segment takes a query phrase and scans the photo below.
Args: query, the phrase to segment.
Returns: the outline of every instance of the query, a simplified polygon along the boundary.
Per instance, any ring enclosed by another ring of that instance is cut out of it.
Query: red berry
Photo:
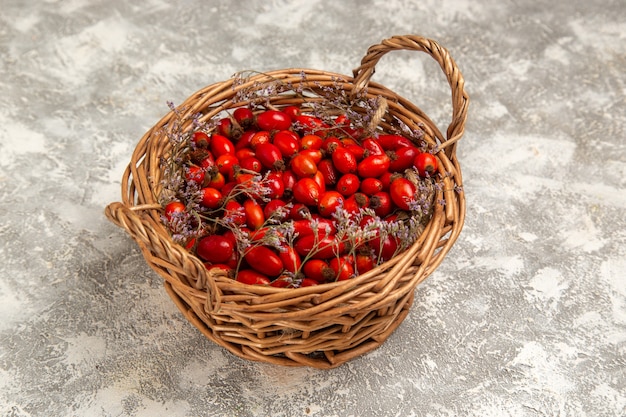
[[[355,155],[346,148],[341,147],[336,149],[332,154],[331,158],[336,169],[343,174],[356,172],[357,168],[357,161]]]
[[[311,206],[317,206],[321,192],[320,187],[314,179],[310,178],[302,178],[296,182],[293,188],[293,195],[295,200],[306,205]]]
[[[338,192],[345,196],[349,196],[352,195],[358,191],[360,185],[360,181],[358,176],[354,174],[348,173],[339,178],[336,185],[336,188]]]
[[[381,176],[389,170],[391,160],[389,158],[385,153],[380,155],[371,155],[365,158],[359,163],[357,168],[358,174],[361,178],[376,178]]]
[[[390,163],[389,170],[393,172],[403,172],[414,165],[414,161],[416,157],[420,152],[415,146],[409,146],[407,147],[401,147],[394,151],[389,151],[388,155],[391,161]]]
[[[393,208],[393,203],[389,194],[384,191],[376,193],[370,198],[370,206],[374,211],[376,215],[380,217],[384,217],[388,215],[392,212]]]
[[[282,159],[283,157],[278,147],[273,144],[268,142],[269,143],[262,143],[256,146],[255,151],[257,159],[262,163],[265,168],[273,170],[280,170],[284,169],[284,163]]]
[[[266,276],[258,272],[251,269],[245,269],[238,271],[236,281],[242,283],[252,285],[270,285],[270,279]]]
[[[302,149],[312,149],[317,150],[321,148],[323,143],[323,139],[320,136],[311,134],[310,135],[306,135],[301,138],[300,143]]]
[[[235,155],[235,144],[226,137],[222,135],[217,134],[213,134],[211,138],[210,147],[212,153],[214,157],[218,157],[226,154]]]
[[[273,138],[273,144],[279,149],[284,158],[289,158],[296,154],[300,149],[300,144],[298,140],[298,136],[294,133],[288,130],[283,130],[275,134]]]
[[[205,170],[201,167],[194,165],[190,165],[192,166],[188,166],[185,172],[185,177],[188,182],[193,182],[199,185],[203,184],[205,177]]]
[[[292,121],[295,121],[297,117],[301,114],[301,109],[297,106],[288,106],[281,110],[289,116]]]
[[[257,115],[256,120],[257,126],[262,130],[272,131],[275,130],[287,130],[291,125],[291,118],[285,113],[281,111],[275,110],[267,110]]]
[[[312,177],[318,172],[318,168],[314,160],[310,157],[305,154],[301,154],[299,153],[292,158],[289,166],[291,170],[296,176],[300,178],[308,177]]]
[[[410,210],[410,203],[415,200],[416,187],[412,182],[405,178],[401,177],[394,180],[391,184],[389,193],[393,202],[400,208],[404,210]]]
[[[318,211],[321,216],[328,217],[332,216],[339,207],[343,206],[344,200],[343,195],[336,191],[327,191],[322,194],[319,200],[318,207]]]
[[[265,217],[263,209],[254,199],[248,199],[243,202],[244,211],[246,218],[246,223],[249,228],[253,230],[257,230],[262,227],[265,222]]]
[[[369,196],[371,196],[378,192],[383,191],[383,185],[382,181],[376,178],[365,178],[361,183],[360,187],[360,191]]]
[[[245,261],[255,270],[268,276],[278,276],[283,271],[284,267],[283,263],[275,251],[265,246],[253,246],[252,248],[248,249],[244,256]]]
[[[215,263],[223,263],[229,260],[232,255],[234,250],[234,246],[228,238],[220,235],[210,235],[199,240],[196,250],[199,257],[208,262]]]
[[[279,198],[275,198],[277,199],[273,199],[266,204],[264,208],[264,215],[266,219],[271,217],[274,219],[282,221],[288,217],[288,213],[283,210],[287,203]],[[280,216],[279,213],[283,213]]]
[[[304,263],[302,270],[306,278],[312,279],[318,282],[325,282],[330,279],[334,278],[334,272],[330,268],[328,264],[325,260],[319,259],[310,259]]]
[[[205,132],[199,131],[197,131],[193,133],[191,141],[198,148],[207,149],[209,148],[210,138]]]
[[[215,188],[211,187],[207,187],[202,189],[201,190],[201,204],[205,207],[211,209],[215,209],[221,206],[223,196],[219,190]]]
[[[430,176],[434,175],[438,168],[438,163],[437,159],[433,154],[427,153],[419,153],[414,160],[414,165],[418,171],[419,175],[423,177]]]
[[[254,121],[254,114],[249,108],[241,107],[236,109],[233,113],[233,117],[242,128],[246,129],[250,127]]]
[[[186,207],[182,202],[176,201],[174,201],[169,203],[165,206],[164,213],[165,216],[168,221],[171,221],[175,214],[176,213],[181,213],[185,211]]]
[[[355,273],[351,258],[348,256],[341,257],[336,257],[332,258],[329,262],[329,266],[333,271],[335,275],[335,280],[340,281],[347,280],[353,277]]]

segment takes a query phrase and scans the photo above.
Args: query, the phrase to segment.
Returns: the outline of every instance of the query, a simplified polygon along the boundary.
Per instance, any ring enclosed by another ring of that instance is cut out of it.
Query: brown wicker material
[[[339,79],[347,80],[341,87],[354,96],[359,92],[369,98],[383,97],[386,101],[386,111],[377,124],[384,131],[393,117],[402,120],[408,127],[424,129],[426,142],[438,149],[439,169],[443,182],[432,217],[420,237],[408,250],[370,271],[350,280],[294,289],[246,285],[224,276],[209,273],[201,260],[174,243],[160,219],[162,208],[158,203],[162,174],[159,162],[169,149],[166,131],[171,128],[174,112],[170,112],[145,134],[138,144],[122,179],[122,202],[115,202],[106,207],[106,215],[113,222],[126,230],[139,246],[147,262],[165,281],[166,290],[184,315],[209,339],[242,358],[282,365],[332,368],[380,346],[405,318],[413,301],[415,288],[441,263],[460,233],[464,221],[465,205],[461,172],[456,155],[457,141],[463,136],[469,99],[464,89],[464,79],[448,51],[432,40],[410,35],[393,37],[370,47],[352,77],[323,71],[295,68],[254,75],[245,85],[238,84],[232,79],[205,87],[191,96],[177,108],[188,116],[201,112],[205,121],[224,111],[248,104],[232,101],[239,89],[279,79],[294,85],[306,82],[305,88],[314,91]],[[446,76],[452,91],[452,118],[445,137],[433,123],[418,107],[381,85],[370,81],[376,64],[385,53],[397,50],[424,51],[438,62]],[[300,103],[298,97],[277,96],[271,100],[276,107]],[[192,130],[191,122],[185,127]]]

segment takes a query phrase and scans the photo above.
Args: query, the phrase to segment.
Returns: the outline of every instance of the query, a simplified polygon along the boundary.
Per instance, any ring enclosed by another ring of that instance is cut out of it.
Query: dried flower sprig
[[[375,137],[382,132],[371,125],[372,119],[381,106],[381,97],[369,97],[366,88],[359,92],[356,97],[351,97],[346,87],[348,80],[340,76],[332,77],[330,83],[323,83],[318,81],[308,82],[305,72],[301,72],[299,82],[295,83],[276,78],[266,73],[250,70],[234,73],[232,88],[237,92],[232,100],[233,104],[245,103],[253,108],[274,108],[272,100],[279,97],[283,98],[291,96],[300,99],[302,108],[312,115],[331,125],[336,116],[340,114],[344,115],[350,123],[352,128],[363,132],[364,137],[371,136]],[[390,132],[406,136],[426,151],[427,146],[424,140],[423,124],[419,123],[416,127],[410,127],[395,115],[389,119]],[[263,78],[250,81],[252,77],[264,76]],[[341,130],[340,126],[332,126],[334,130]]]

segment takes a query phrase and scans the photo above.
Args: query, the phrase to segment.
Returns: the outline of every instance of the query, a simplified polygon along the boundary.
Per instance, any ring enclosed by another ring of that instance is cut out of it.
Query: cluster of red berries
[[[365,135],[362,129],[355,128],[346,116],[340,115],[329,121],[305,113],[296,105],[279,109],[269,109],[256,114],[247,107],[236,108],[228,117],[221,117],[212,131],[196,130],[188,134],[188,152],[181,170],[187,186],[193,185],[193,198],[176,198],[165,205],[164,219],[173,230],[182,218],[193,222],[194,233],[183,244],[205,262],[208,269],[219,268],[231,274],[238,282],[285,287],[298,287],[348,279],[372,269],[407,247],[406,237],[388,231],[406,230],[412,214],[428,196],[423,196],[419,181],[432,181],[438,170],[437,158],[431,153],[422,151],[420,145],[402,135],[392,134]]]

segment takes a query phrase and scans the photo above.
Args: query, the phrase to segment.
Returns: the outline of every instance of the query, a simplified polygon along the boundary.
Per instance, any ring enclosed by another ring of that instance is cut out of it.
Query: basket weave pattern
[[[241,284],[224,275],[208,271],[202,261],[174,242],[160,218],[162,207],[158,203],[162,175],[160,161],[169,151],[167,131],[173,128],[174,112],[169,112],[141,138],[122,177],[122,200],[106,206],[105,214],[114,223],[126,230],[139,247],[149,266],[164,278],[166,290],[186,318],[209,339],[242,358],[282,365],[330,368],[338,366],[381,345],[406,317],[413,300],[415,287],[436,269],[457,239],[464,222],[465,206],[461,170],[456,155],[457,142],[463,135],[469,101],[462,75],[447,50],[434,41],[417,36],[394,36],[370,47],[352,77],[323,71],[297,68],[280,70],[252,76],[246,84],[238,84],[232,79],[205,87],[186,99],[178,108],[188,122],[184,128],[192,129],[191,117],[201,112],[203,120],[208,120],[225,111],[249,104],[236,99],[239,90],[277,79],[315,92],[326,86],[337,85],[337,79],[345,80],[341,87],[352,97],[383,98],[387,105],[377,124],[380,133],[388,129],[393,118],[400,120],[410,128],[424,130],[424,139],[436,149],[443,186],[435,198],[437,202],[432,216],[419,238],[409,249],[371,270],[350,280],[294,289],[287,289]],[[387,88],[370,80],[379,59],[389,51],[407,50],[427,53],[439,64],[446,77],[452,92],[452,119],[444,137],[431,120],[416,106]],[[279,95],[270,99],[273,106],[299,105],[302,98]]]

